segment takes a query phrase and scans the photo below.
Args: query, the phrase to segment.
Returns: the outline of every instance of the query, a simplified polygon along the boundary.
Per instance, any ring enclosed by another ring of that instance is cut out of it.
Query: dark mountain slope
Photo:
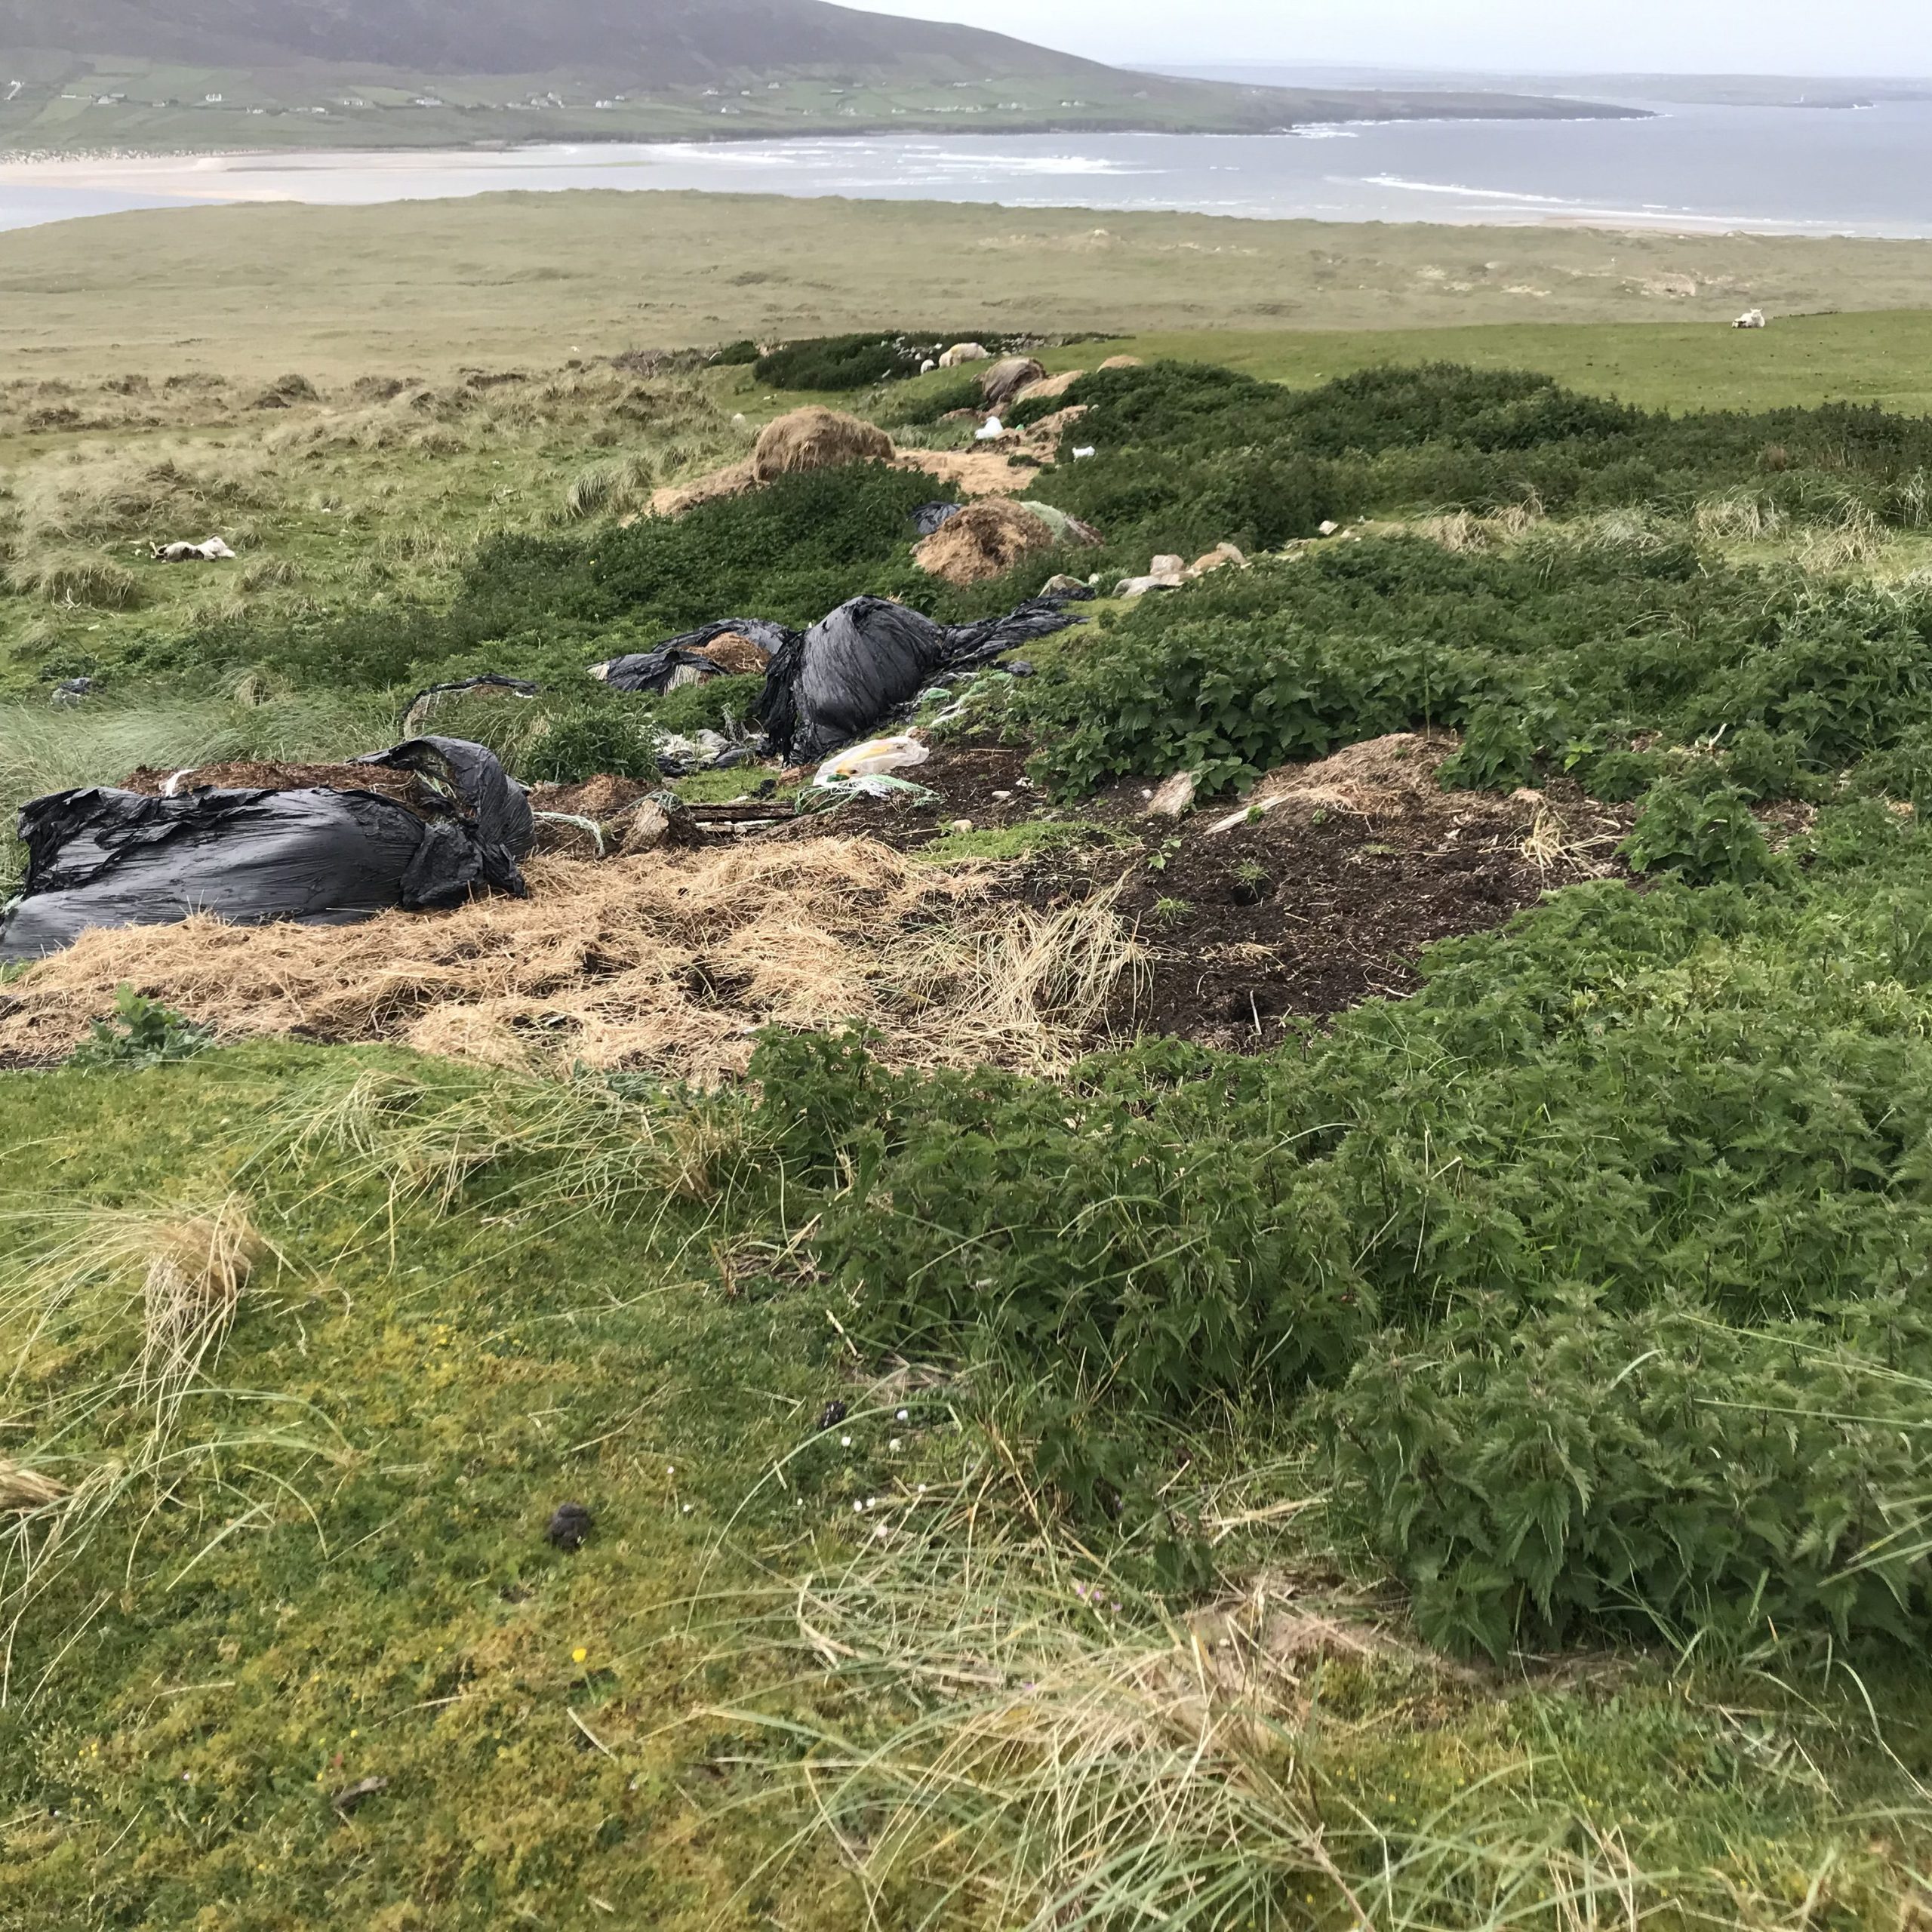
[[[801,68],[956,69],[961,75],[1106,72],[1096,64],[978,29],[866,13],[814,0],[0,0],[0,50],[53,48],[85,56],[133,56],[216,67],[258,67],[303,61],[445,75],[537,74],[585,69],[626,80],[673,86],[742,72]]]

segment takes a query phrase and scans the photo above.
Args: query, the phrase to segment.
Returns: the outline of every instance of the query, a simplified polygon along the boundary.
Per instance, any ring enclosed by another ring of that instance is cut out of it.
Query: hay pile
[[[291,1034],[333,1041],[396,1041],[433,1054],[528,1070],[629,1068],[714,1084],[747,1067],[757,1029],[773,1023],[808,1029],[861,1020],[881,1029],[891,1057],[909,1064],[1059,1065],[1145,971],[1140,949],[1105,898],[1052,915],[998,902],[995,869],[947,869],[921,865],[870,841],[823,838],[591,863],[540,858],[529,866],[530,901],[492,897],[443,915],[389,914],[354,928],[230,927],[205,918],[169,927],[94,931],[0,994],[0,1056],[51,1060],[76,1046],[126,983],[229,1038]]]
[[[1441,767],[1460,747],[1460,737],[1446,731],[1427,735],[1401,732],[1357,743],[1320,761],[1282,768],[1263,779],[1240,811],[1211,828],[1217,832],[1247,823],[1254,811],[1270,812],[1285,806],[1385,818],[1426,813],[1449,817],[1494,803],[1483,795],[1444,792],[1437,776]]]
[[[817,406],[809,406],[776,419],[761,431],[752,457],[688,483],[659,489],[651,498],[653,514],[675,516],[706,502],[748,493],[786,475],[866,462],[892,462],[898,452],[887,432],[854,417]]]
[[[856,417],[821,407],[810,406],[774,420],[760,432],[752,460],[755,481],[766,484],[786,475],[817,471],[856,463],[891,462],[897,451],[887,432]]]
[[[727,675],[764,675],[769,667],[770,657],[755,641],[736,632],[721,633],[704,645],[695,647],[694,654],[710,661]]]
[[[967,586],[1004,576],[1030,555],[1052,549],[1057,539],[1051,523],[1024,505],[1010,500],[994,498],[972,503],[915,547],[912,559],[920,568],[956,586]]]
[[[1023,403],[1040,400],[1056,399],[1066,394],[1085,375],[1084,371],[1073,370],[1055,377],[1046,377],[1026,385],[1013,398],[1015,402]]]

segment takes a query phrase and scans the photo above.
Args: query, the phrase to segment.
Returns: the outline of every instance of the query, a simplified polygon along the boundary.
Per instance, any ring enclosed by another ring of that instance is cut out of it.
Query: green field
[[[1091,620],[925,701],[932,797],[602,862],[565,843],[528,861],[534,896],[342,929],[110,931],[0,980],[0,1926],[305,1932],[309,1927],[1282,1932],[1913,1932],[1932,1908],[1932,337],[1917,247],[1261,225],[685,197],[557,196],[364,211],[217,209],[2,235],[0,803],[225,758],[331,759],[385,746],[421,685],[492,669],[544,688],[445,713],[531,781],[653,774],[660,734],[743,720],[755,679],[622,698],[586,667],[724,614],[805,623],[865,592],[961,622],[1009,610],[1060,568],[1100,579]],[[650,494],[742,460],[764,421],[807,400],[868,414],[909,449],[962,449],[967,375],[787,392],[712,352],[734,337],[912,323],[1062,335],[1050,368],[1142,358],[1020,411],[1088,411],[1011,488],[1097,528],[959,584],[914,560],[925,473],[850,464],[656,517]],[[800,778],[775,756],[678,782],[692,801],[792,796]],[[1230,540],[1250,562],[1136,601],[1113,581]],[[234,561],[164,567],[148,541],[220,533]],[[1192,773],[1200,808],[1152,821],[1144,794]],[[1725,325],[1746,300],[1781,309],[1762,335]],[[577,1549],[548,1533],[569,1503],[593,1518]]]
[[[1274,223],[1191,217],[669,193],[563,192],[351,208],[240,207],[106,217],[0,235],[0,346],[16,377],[82,379],[211,372],[240,383],[297,371],[330,386],[371,375],[443,377],[463,366],[556,368],[569,358],[879,327],[1238,335],[1237,355],[1254,332],[1460,329],[1469,325],[1726,324],[1751,305],[1776,318],[1762,340],[1709,341],[1708,361],[1680,364],[1684,386],[1658,399],[1694,405],[1713,369],[1783,363],[1789,318],[1826,312],[1923,309],[1932,303],[1932,257],[1924,243],[1620,234],[1587,230]],[[1897,397],[1919,394],[1923,340],[1903,319],[1862,342],[1833,345],[1813,374],[1822,386],[1886,372]],[[1561,330],[1500,353],[1552,352],[1577,370]]]

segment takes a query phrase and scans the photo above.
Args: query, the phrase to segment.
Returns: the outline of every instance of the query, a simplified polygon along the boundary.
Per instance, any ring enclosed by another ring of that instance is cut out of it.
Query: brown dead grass
[[[1076,1052],[1088,1028],[1145,975],[1144,956],[1108,898],[1051,915],[999,902],[997,867],[944,869],[919,864],[870,841],[829,838],[589,863],[540,857],[528,865],[531,900],[488,897],[448,915],[390,914],[354,928],[235,927],[202,918],[171,927],[97,931],[29,972],[0,1005],[0,1055],[48,1060],[72,1050],[127,983],[229,1038],[292,1034],[332,1041],[394,1041],[451,1058],[537,1072],[571,1066],[648,1070],[709,1085],[743,1072],[761,1026],[821,1028],[857,1022],[879,1029],[888,1056],[901,1063],[1053,1068]]]
[[[1011,500],[994,498],[973,503],[915,548],[912,559],[920,568],[955,586],[967,586],[1004,576],[1029,556],[1054,548],[1054,533],[1044,519]]]
[[[60,1500],[68,1493],[65,1487],[58,1482],[4,1458],[0,1458],[0,1514],[9,1514],[39,1509]]]

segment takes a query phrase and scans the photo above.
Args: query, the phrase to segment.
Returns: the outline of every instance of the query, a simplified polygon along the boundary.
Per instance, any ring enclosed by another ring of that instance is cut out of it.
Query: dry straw
[[[998,869],[927,866],[870,841],[815,838],[599,863],[548,859],[531,864],[531,899],[490,897],[445,915],[389,915],[355,928],[234,927],[200,918],[177,926],[92,932],[14,985],[0,1027],[0,1052],[49,1060],[72,1050],[126,983],[230,1038],[291,1033],[340,1041],[392,1041],[442,1056],[528,1072],[636,1069],[711,1086],[745,1071],[761,1027],[872,1026],[896,1063],[1052,1069],[1075,1055],[1102,1015],[1131,1008],[1146,971],[1144,954],[1108,895],[1044,915],[1001,900]]]

